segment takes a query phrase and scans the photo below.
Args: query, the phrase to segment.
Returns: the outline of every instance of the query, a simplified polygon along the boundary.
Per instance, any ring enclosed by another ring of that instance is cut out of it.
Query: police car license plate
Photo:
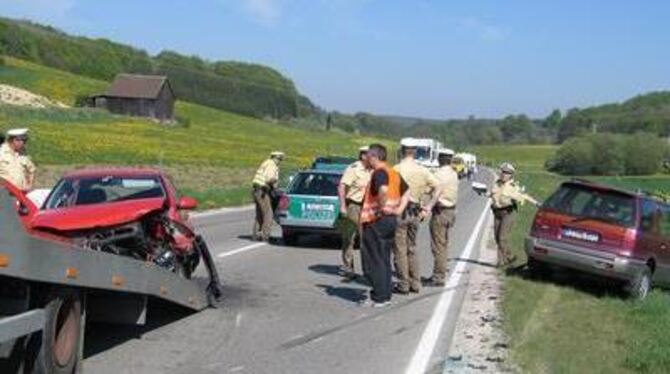
[[[311,203],[305,203],[303,211],[303,218],[313,220],[330,220],[334,218],[335,210],[335,204]]]

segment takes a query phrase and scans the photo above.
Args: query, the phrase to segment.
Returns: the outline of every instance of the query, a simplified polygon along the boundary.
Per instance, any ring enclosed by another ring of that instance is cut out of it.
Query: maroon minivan
[[[570,268],[595,275],[624,281],[626,291],[631,297],[642,299],[647,296],[653,283],[661,285],[670,283],[670,205],[650,196],[590,182],[573,180],[562,184],[559,188],[543,205],[536,214],[529,236],[526,241],[526,250],[530,272],[540,272],[547,269],[547,265]]]

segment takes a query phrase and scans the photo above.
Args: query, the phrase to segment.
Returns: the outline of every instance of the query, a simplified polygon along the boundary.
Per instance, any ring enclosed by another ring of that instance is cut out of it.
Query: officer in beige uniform
[[[26,144],[28,140],[28,129],[11,129],[6,134],[6,140],[0,147],[0,177],[5,179],[13,184],[18,188],[26,192],[32,190],[34,186],[36,168],[34,164],[26,153]]]
[[[256,206],[256,214],[252,236],[252,240],[259,240],[268,242],[270,238],[274,212],[272,206],[271,195],[278,184],[279,180],[279,166],[284,158],[284,152],[272,152],[269,159],[265,160],[258,169],[253,180],[253,191],[252,195]]]
[[[338,188],[338,193],[340,205],[340,214],[343,219],[341,227],[342,235],[342,261],[341,274],[348,279],[353,279],[355,276],[354,261],[354,250],[355,240],[359,232],[359,221],[364,197],[366,189],[370,180],[371,170],[367,168],[365,164],[368,146],[359,148],[359,160],[351,164],[345,171],[340,181]]]
[[[495,238],[498,250],[498,266],[505,266],[514,262],[516,258],[512,253],[510,249],[509,238],[515,219],[517,209],[527,201],[539,207],[539,202],[529,195],[524,193],[521,188],[514,179],[515,169],[513,165],[509,163],[503,163],[500,167],[500,174],[493,186],[489,195],[492,200],[492,209],[494,217],[494,230]]]
[[[434,259],[433,271],[432,276],[424,281],[424,285],[438,287],[444,287],[447,272],[449,231],[453,226],[455,222],[459,180],[456,172],[450,164],[454,155],[454,151],[450,149],[440,149],[438,155],[438,159],[440,167],[436,170],[435,175],[440,186],[440,191],[437,202],[433,205],[431,219],[429,224],[431,237],[431,249]]]
[[[416,162],[416,147],[411,143],[400,144],[404,159],[398,164],[394,168],[406,182],[409,187],[410,201],[404,212],[399,218],[395,236],[394,259],[398,281],[394,288],[394,292],[401,294],[406,294],[410,292],[419,292],[421,287],[420,271],[418,257],[416,253],[417,246],[416,241],[420,222],[423,218],[421,201],[427,193],[432,193],[431,201],[436,201],[439,191],[437,178],[425,167]]]

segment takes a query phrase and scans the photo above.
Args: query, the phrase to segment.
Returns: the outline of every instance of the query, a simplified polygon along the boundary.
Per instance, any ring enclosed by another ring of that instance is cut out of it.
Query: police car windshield
[[[100,177],[95,177],[76,179],[64,179],[59,182],[45,204],[45,209],[51,209],[74,206],[114,202],[147,198],[153,198],[164,197],[165,193],[161,182],[158,177],[132,177],[102,176]]]
[[[544,203],[544,207],[575,217],[576,220],[581,220],[590,219],[612,223],[627,227],[633,227],[635,220],[635,201],[633,197],[616,191],[597,190],[584,186],[569,184],[565,184]]]
[[[426,160],[431,159],[431,152],[430,147],[418,147],[417,150],[416,155],[416,159],[419,160]]]
[[[337,190],[341,175],[332,173],[324,173],[304,172],[298,174],[293,181],[289,189],[289,194],[304,195],[333,196],[337,196]]]

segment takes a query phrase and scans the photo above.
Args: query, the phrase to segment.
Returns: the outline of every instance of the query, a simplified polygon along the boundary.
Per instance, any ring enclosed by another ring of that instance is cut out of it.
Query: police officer
[[[527,201],[539,207],[539,202],[529,195],[524,193],[522,189],[514,179],[514,175],[516,171],[513,165],[509,163],[503,163],[500,167],[500,173],[489,194],[492,201],[492,209],[494,217],[494,231],[498,252],[498,266],[505,266],[514,262],[517,258],[511,253],[509,241],[509,237],[515,220],[515,215],[518,207]]]
[[[253,190],[252,194],[256,208],[256,214],[252,236],[252,240],[258,240],[268,242],[270,237],[273,219],[272,195],[279,182],[279,166],[285,156],[283,152],[272,152],[269,159],[265,160],[258,169],[253,180]]]
[[[422,208],[421,203],[425,195],[432,192],[432,200],[437,200],[438,188],[438,182],[435,176],[426,168],[418,163],[415,158],[417,149],[412,143],[401,143],[401,149],[403,156],[402,161],[394,167],[409,186],[410,198],[407,208],[399,218],[395,238],[394,258],[398,281],[394,288],[394,292],[401,294],[407,294],[411,292],[420,292],[421,282],[416,240],[421,219]]]
[[[444,287],[447,270],[449,231],[455,223],[458,192],[458,176],[455,170],[451,167],[451,162],[454,155],[454,151],[450,149],[442,149],[438,151],[438,160],[440,167],[436,170],[435,175],[438,181],[440,191],[437,195],[438,199],[433,205],[431,210],[432,214],[429,226],[431,238],[431,249],[434,259],[433,271],[432,276],[424,280],[424,285],[438,287]],[[424,214],[427,214],[430,207],[430,203],[425,208]]]
[[[20,128],[7,131],[6,136],[6,140],[0,147],[0,177],[5,179],[13,184],[18,188],[26,192],[32,190],[34,186],[36,167],[27,154],[28,129]]]
[[[359,303],[363,306],[384,307],[390,304],[392,290],[391,252],[393,248],[397,221],[397,217],[403,213],[409,201],[409,190],[407,185],[400,175],[386,164],[386,148],[380,144],[372,144],[368,151],[366,160],[369,168],[373,170],[363,202],[360,219],[362,231],[361,255],[363,264],[364,274],[372,287],[369,298]]]
[[[340,181],[338,188],[338,192],[340,207],[340,214],[343,219],[341,228],[342,234],[342,261],[341,274],[348,279],[353,279],[355,276],[354,263],[354,248],[355,242],[359,229],[359,222],[361,210],[366,189],[370,180],[371,170],[366,167],[366,157],[369,146],[359,148],[359,160],[351,164],[345,171]]]

